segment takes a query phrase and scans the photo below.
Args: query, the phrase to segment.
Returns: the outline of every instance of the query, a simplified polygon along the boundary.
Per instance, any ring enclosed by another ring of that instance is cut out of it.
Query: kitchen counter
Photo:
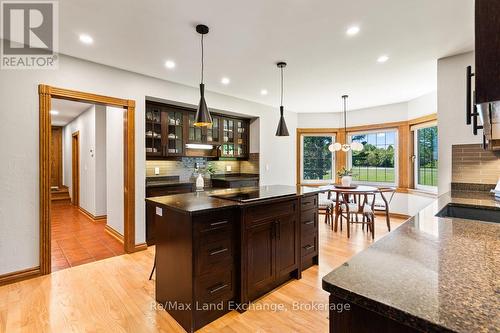
[[[390,233],[323,278],[323,289],[331,293],[331,302],[347,302],[364,311],[373,312],[394,322],[396,326],[411,327],[415,331],[438,332],[498,332],[500,327],[500,224],[454,218],[442,218],[434,216],[447,204],[452,203],[500,210],[500,203],[490,193],[454,191],[441,196],[436,201]],[[331,327],[352,327],[355,318],[336,314],[330,314]]]

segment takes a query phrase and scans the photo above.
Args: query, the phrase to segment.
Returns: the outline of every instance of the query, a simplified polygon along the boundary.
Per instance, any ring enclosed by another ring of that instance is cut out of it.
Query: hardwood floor
[[[147,281],[153,262],[154,248],[150,247],[146,251],[123,255],[59,271],[49,275],[0,287],[0,332],[178,332],[183,332],[182,328],[164,311],[155,306],[154,297],[154,281]],[[235,311],[229,313],[203,328],[198,332],[225,332],[229,333],[254,332],[327,332],[328,328],[327,310],[328,294],[321,289],[321,280],[324,275],[372,243],[370,236],[361,230],[361,226],[354,226],[351,239],[347,240],[345,229],[342,233],[335,233],[321,221],[320,226],[320,265],[312,267],[304,272],[302,280],[293,280],[258,300],[254,308],[242,314]],[[376,240],[388,232],[383,218],[376,218]],[[392,219],[393,230],[401,224],[402,220]],[[321,305],[323,309],[312,309],[312,305]],[[295,311],[294,304],[299,304],[302,308]],[[277,307],[274,311],[269,309],[273,306]]]
[[[51,211],[51,246],[52,272],[67,268],[76,266],[119,255],[125,254],[123,244],[107,233],[104,228],[107,220],[96,221],[91,220],[74,206],[70,204],[53,204]]]

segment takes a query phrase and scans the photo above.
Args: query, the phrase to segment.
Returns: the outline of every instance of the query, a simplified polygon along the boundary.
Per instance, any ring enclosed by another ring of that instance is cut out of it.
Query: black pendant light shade
[[[207,126],[211,124],[212,122],[212,118],[209,111],[205,100],[204,93],[204,84],[200,84],[200,99],[195,119],[194,126],[202,127],[203,126]]]
[[[205,100],[204,93],[204,89],[205,87],[203,82],[204,62],[204,51],[203,36],[209,32],[209,28],[204,25],[197,25],[196,30],[201,36],[201,49],[202,53],[201,64],[201,72],[200,95],[200,99],[196,114],[194,124],[192,125],[199,127],[209,126],[213,122]]]
[[[276,133],[275,135],[278,136],[289,136],[289,134],[284,117],[283,95],[283,69],[287,64],[284,62],[280,62],[276,64],[279,69],[280,67],[281,73],[281,98],[280,113],[280,117]]]

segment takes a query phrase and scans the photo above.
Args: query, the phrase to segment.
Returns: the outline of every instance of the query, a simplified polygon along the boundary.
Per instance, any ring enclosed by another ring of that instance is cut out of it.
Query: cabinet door
[[[148,105],[146,108],[145,131],[145,139],[146,157],[157,157],[162,156],[163,151],[162,144],[162,130],[161,115],[162,117],[161,107],[154,105]]]
[[[235,135],[234,130],[235,120],[228,118],[222,118],[222,122],[223,126],[222,131],[223,135],[222,140],[223,143],[221,147],[221,157],[235,157],[235,150],[234,152],[235,147],[234,142],[235,144]]]
[[[188,131],[188,140],[186,140],[190,143],[205,143],[206,141],[206,128],[205,131],[202,127],[198,127],[194,126],[196,114],[194,113],[189,113],[188,120],[189,118]]]
[[[275,261],[274,220],[253,226],[247,229],[247,294],[249,299],[253,299],[268,291],[275,281]]]
[[[220,142],[220,118],[216,116],[212,116],[212,124],[207,127],[207,143],[214,144],[216,144]]]
[[[297,251],[298,245],[297,228],[298,224],[296,214],[291,214],[289,215],[280,217],[276,219],[276,254],[277,276],[283,276],[287,275],[292,271],[298,268],[298,256]]]
[[[164,148],[164,156],[182,156],[184,152],[183,141],[183,112],[179,110],[169,109],[165,109],[162,113],[162,125],[164,129],[162,136],[163,136]]]
[[[248,153],[248,125],[247,127],[248,122],[243,120],[235,120],[235,156],[238,157],[243,158],[247,157]]]

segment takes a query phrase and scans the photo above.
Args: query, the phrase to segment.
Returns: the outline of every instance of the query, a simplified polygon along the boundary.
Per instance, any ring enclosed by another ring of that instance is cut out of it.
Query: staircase
[[[52,187],[51,190],[51,199],[52,203],[56,204],[70,204],[71,202],[71,198],[69,194],[69,191],[67,186],[64,186],[60,187]]]

